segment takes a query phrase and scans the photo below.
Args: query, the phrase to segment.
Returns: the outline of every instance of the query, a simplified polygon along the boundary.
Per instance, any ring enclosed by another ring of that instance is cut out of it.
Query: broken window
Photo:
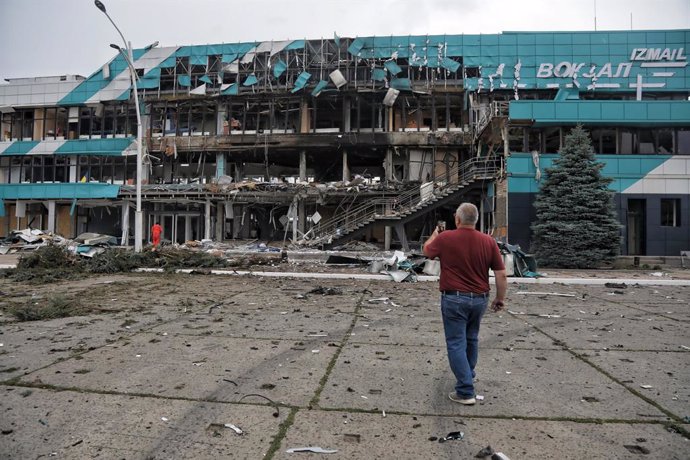
[[[663,198],[660,200],[661,214],[661,226],[674,227],[681,227],[681,200],[677,198],[670,199],[668,198]]]
[[[637,153],[637,134],[636,130],[632,129],[619,129],[620,137],[620,146],[618,150],[618,154],[633,154]]]
[[[657,148],[655,136],[653,130],[647,129],[641,129],[638,131],[639,139],[639,154],[653,154],[657,153]]]
[[[480,72],[479,67],[466,67],[464,68],[465,78],[479,78],[480,76]]]
[[[676,153],[683,155],[690,155],[690,128],[680,128],[677,132],[677,149]]]
[[[657,131],[658,147],[658,153],[663,154],[673,154],[675,150],[674,139],[674,129],[660,129]]]
[[[559,151],[561,147],[561,130],[558,126],[554,128],[546,128],[543,133],[544,139],[544,153],[555,153]]]
[[[591,131],[592,142],[595,153],[604,154],[616,154],[616,131],[613,129],[596,129]]]

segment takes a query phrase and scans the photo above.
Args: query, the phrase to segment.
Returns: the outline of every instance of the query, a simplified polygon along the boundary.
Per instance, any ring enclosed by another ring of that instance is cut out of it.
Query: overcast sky
[[[102,0],[112,18],[136,49],[158,40],[162,46],[310,38],[332,38],[335,31],[341,37],[429,34],[496,33],[504,31],[533,31],[594,30],[595,0]],[[107,46],[111,43],[121,44],[121,39],[107,19],[94,5],[93,0],[0,0],[0,78],[26,77],[69,74],[89,75],[114,56],[116,52]],[[634,29],[690,29],[690,0],[596,0],[597,30],[627,30]]]

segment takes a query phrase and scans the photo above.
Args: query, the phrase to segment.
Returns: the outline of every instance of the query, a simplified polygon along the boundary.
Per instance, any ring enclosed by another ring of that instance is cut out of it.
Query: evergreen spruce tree
[[[539,265],[560,268],[596,268],[606,262],[610,262],[618,255],[621,241],[619,224],[612,201],[612,193],[606,186],[613,180],[602,176],[601,171],[604,165],[596,161],[590,138],[585,130],[579,124],[566,136],[564,145],[554,162],[554,166],[545,170],[545,175],[535,202],[537,221],[532,225],[533,241],[532,247]]]

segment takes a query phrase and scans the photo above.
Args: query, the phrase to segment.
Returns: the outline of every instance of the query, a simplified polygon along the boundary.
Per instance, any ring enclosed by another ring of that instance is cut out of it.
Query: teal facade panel
[[[2,155],[24,155],[28,154],[31,150],[39,144],[39,141],[15,141],[7,148],[2,152]]]
[[[580,123],[593,125],[670,126],[685,126],[690,125],[690,102],[681,100],[667,101],[607,101],[585,100],[541,100],[537,101],[511,101],[509,107],[509,119],[514,120],[534,120],[534,126],[569,125]]]
[[[109,199],[118,198],[120,187],[119,185],[96,183],[60,183],[30,184],[0,184],[0,199],[21,200],[62,199]]]
[[[132,136],[125,138],[91,139],[85,139],[71,140],[67,141],[54,151],[56,155],[82,155],[105,156],[120,156],[124,154],[124,151],[131,147],[134,148],[132,144],[136,141]]]
[[[602,171],[604,176],[612,178],[613,182],[609,185],[609,189],[618,193],[622,193],[628,188],[670,159],[671,155],[597,155],[597,160],[604,165]],[[539,193],[540,182],[535,181],[536,170],[530,153],[512,153],[507,161],[508,183],[508,193]],[[538,162],[544,178],[545,169],[551,167],[558,154],[541,154]]]

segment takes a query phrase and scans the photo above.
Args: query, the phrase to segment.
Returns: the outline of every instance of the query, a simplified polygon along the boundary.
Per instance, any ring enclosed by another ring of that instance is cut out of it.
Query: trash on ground
[[[573,294],[564,293],[552,292],[539,292],[519,291],[514,294],[521,295],[547,295],[565,297],[574,297],[577,295]]]
[[[372,303],[376,303],[380,302],[387,303],[390,299],[387,297],[381,297],[383,298],[379,298],[369,299],[368,302]]]
[[[644,389],[651,389],[654,387],[651,385],[641,384],[640,387]]]
[[[490,445],[480,450],[475,456],[475,458],[478,458],[483,459],[486,457],[492,456],[495,452],[491,447]]]
[[[491,456],[491,460],[510,460],[508,456],[501,452],[496,452]]]
[[[481,401],[485,399],[486,398],[482,395],[476,395],[475,398],[476,400]]]
[[[321,447],[317,446],[311,446],[307,447],[289,448],[285,452],[287,453],[310,452],[314,453],[318,453],[329,454],[339,452],[334,449],[325,449]]]
[[[327,295],[340,295],[343,293],[341,289],[337,288],[326,287],[318,286],[318,287],[311,290],[312,291],[307,292],[307,294],[318,294],[326,296]]]
[[[452,432],[448,433],[445,437],[439,438],[438,441],[439,443],[443,443],[450,440],[462,440],[464,437],[464,433],[459,431],[455,431],[457,432]]]
[[[607,282],[604,286],[608,288],[615,289],[625,289],[627,288],[627,284],[626,283],[622,283]]]
[[[236,434],[241,435],[244,433],[242,429],[241,429],[235,425],[230,423],[228,423],[224,424],[224,428],[225,427],[233,430]]]
[[[392,271],[388,271],[386,272],[394,281],[399,283],[405,281],[412,281],[417,280],[413,273],[407,271],[401,270],[394,270]]]
[[[649,454],[650,450],[645,447],[638,445],[624,445],[624,446],[630,453],[637,454]]]
[[[163,422],[167,422],[170,420],[166,417],[161,417],[161,419]]]

